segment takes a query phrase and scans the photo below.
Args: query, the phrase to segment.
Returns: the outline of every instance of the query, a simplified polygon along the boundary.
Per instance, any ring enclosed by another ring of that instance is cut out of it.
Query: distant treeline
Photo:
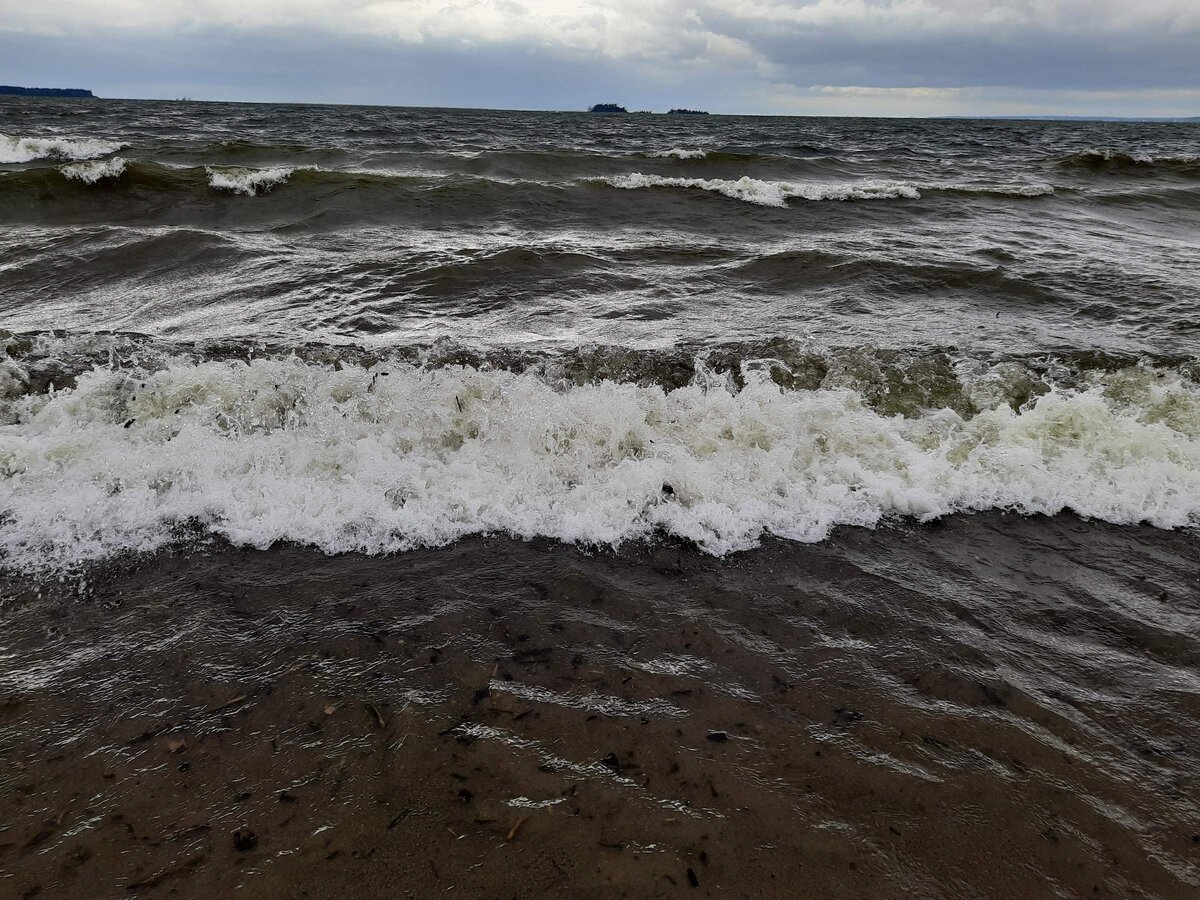
[[[73,88],[32,88],[8,85],[0,85],[0,95],[42,96],[59,97],[92,98],[93,94],[90,90]]]

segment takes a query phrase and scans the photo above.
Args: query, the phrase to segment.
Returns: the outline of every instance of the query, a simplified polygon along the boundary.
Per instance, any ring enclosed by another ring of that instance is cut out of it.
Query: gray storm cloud
[[[638,107],[700,103],[726,112],[907,114],[1052,112],[1160,115],[1200,115],[1200,69],[1194,60],[1200,41],[1200,4],[1193,0],[822,0],[706,0],[697,4],[667,0],[261,0],[46,0],[37,4],[0,0],[0,81],[58,83],[65,78],[111,95],[344,101],[571,108],[610,98]]]

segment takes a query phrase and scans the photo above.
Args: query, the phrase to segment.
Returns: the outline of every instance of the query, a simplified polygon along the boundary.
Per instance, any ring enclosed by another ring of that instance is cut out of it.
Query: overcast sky
[[[0,83],[91,88],[101,96],[572,109],[610,100],[637,110],[689,106],[730,113],[880,115],[1015,114],[1200,115],[1200,0],[581,0],[0,0]]]

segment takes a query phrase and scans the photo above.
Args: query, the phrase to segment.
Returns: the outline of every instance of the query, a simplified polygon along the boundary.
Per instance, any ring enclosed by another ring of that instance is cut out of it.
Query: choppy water
[[[1193,898],[1200,882],[1197,800],[1197,542],[1200,488],[1200,125],[712,118],[12,99],[0,103],[0,808],[12,809],[0,847],[14,889],[29,897],[167,889],[183,897],[371,894],[398,884],[416,895],[531,896],[568,883],[578,896],[700,896]]]
[[[490,530],[609,544],[666,531],[719,553],[751,546],[764,533],[817,541],[835,525],[997,508],[1186,527],[1200,523],[1200,125],[705,117],[15,99],[0,102],[0,324],[7,332],[0,421],[0,553],[24,570],[155,548],[198,530],[256,546],[289,539],[331,550],[396,550]]]

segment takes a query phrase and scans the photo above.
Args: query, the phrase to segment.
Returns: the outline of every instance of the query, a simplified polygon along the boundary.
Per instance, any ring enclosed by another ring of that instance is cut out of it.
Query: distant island
[[[628,114],[629,110],[623,106],[613,103],[601,103],[590,106],[588,112],[595,113],[607,113]],[[668,115],[710,115],[707,111],[682,108],[674,108],[669,110]]]
[[[0,95],[56,97],[87,98],[95,98],[91,90],[71,88],[34,88],[6,85],[0,85]]]

